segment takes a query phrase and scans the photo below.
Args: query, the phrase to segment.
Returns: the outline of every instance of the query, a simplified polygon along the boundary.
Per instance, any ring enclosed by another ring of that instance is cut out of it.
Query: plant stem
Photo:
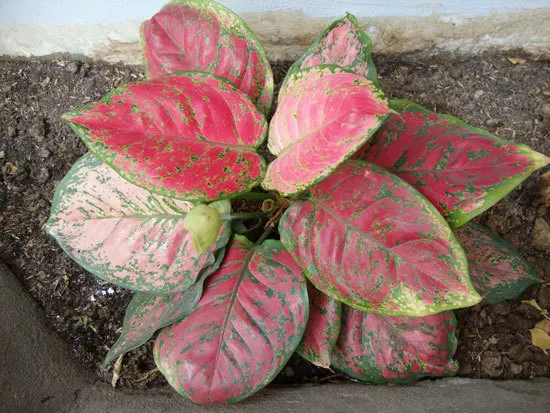
[[[232,199],[241,200],[263,200],[261,201],[268,199],[276,200],[276,196],[275,195],[271,193],[255,192],[249,192],[237,196]]]
[[[220,217],[222,221],[231,221],[237,219],[245,220],[249,219],[260,218],[264,217],[269,213],[265,212],[259,212],[255,213],[244,213],[224,214],[220,214]]]
[[[257,241],[256,240],[255,246],[257,246],[261,244],[270,234],[273,228],[270,224]]]

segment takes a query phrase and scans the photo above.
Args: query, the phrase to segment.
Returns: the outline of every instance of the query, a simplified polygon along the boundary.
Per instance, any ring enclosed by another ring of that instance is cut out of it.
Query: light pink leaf
[[[363,77],[333,66],[319,66],[295,72],[281,91],[278,108],[271,121],[267,148],[278,158],[269,165],[262,187],[270,190],[275,190],[286,196],[300,192],[328,176],[370,138],[390,114],[384,94],[373,83]]]
[[[54,197],[51,215],[46,227],[47,232],[52,235],[71,258],[97,277],[130,289],[153,294],[166,295],[186,290],[194,284],[201,270],[213,265],[220,249],[225,247],[230,235],[230,226],[228,220],[223,223],[216,242],[204,253],[196,254],[191,235],[183,226],[183,219],[194,204],[153,194],[124,180],[109,167],[90,154],[86,154],[72,168],[58,186]],[[219,201],[210,204],[225,214],[230,212],[230,201]]]

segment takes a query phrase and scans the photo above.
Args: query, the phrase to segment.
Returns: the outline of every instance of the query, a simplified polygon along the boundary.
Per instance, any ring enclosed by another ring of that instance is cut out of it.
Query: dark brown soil
[[[110,373],[98,368],[109,347],[116,341],[130,293],[118,287],[104,283],[91,276],[69,259],[43,231],[56,185],[85,150],[79,139],[59,118],[62,113],[99,99],[119,84],[143,78],[142,68],[70,60],[66,58],[43,60],[15,60],[2,58],[0,65],[0,256],[43,308],[53,329],[70,342],[77,357],[106,380],[110,380]],[[375,59],[383,88],[391,97],[413,100],[433,110],[452,114],[475,126],[485,128],[505,139],[526,144],[550,156],[550,66],[548,61],[519,53],[489,53],[473,57],[463,57],[447,54],[432,56],[417,54],[379,56]],[[535,299],[542,308],[550,309],[550,250],[548,228],[550,214],[545,206],[534,206],[538,191],[540,171],[479,219],[512,244],[538,272],[544,283],[530,288],[519,299],[496,305],[481,305],[456,312],[460,322],[459,345],[456,357],[461,363],[460,375],[473,377],[524,378],[550,375],[550,356],[532,345],[529,331],[542,317],[536,308],[521,303],[521,299]],[[125,356],[120,384],[135,387],[163,381],[154,368],[149,344]],[[296,356],[281,374],[279,382],[295,382],[335,379],[331,372],[312,367]],[[277,81],[281,80],[289,64],[278,64],[273,66]],[[523,57],[527,62],[517,65],[509,62],[507,57]]]

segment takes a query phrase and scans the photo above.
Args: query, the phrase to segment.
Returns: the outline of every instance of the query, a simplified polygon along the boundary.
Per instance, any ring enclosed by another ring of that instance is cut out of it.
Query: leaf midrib
[[[313,135],[317,133],[327,127],[337,122],[341,122],[341,121],[349,116],[351,112],[346,112],[340,116],[328,122],[324,123],[311,131],[300,137],[295,141],[291,142],[288,146],[285,146],[280,153],[275,156],[280,157],[292,148],[306,140]],[[361,137],[365,138],[368,134],[368,132],[373,128],[368,128]],[[376,114],[375,113],[367,116],[378,117],[378,115]],[[322,110],[324,111],[324,105]]]
[[[340,216],[330,208],[326,206],[320,201],[316,202],[314,198],[310,198],[309,201],[311,201],[314,205],[318,206],[332,217],[337,220],[344,223],[350,230],[361,233],[367,239],[377,246],[380,247],[390,255],[403,261],[410,264],[412,268],[415,272],[419,272],[428,276],[431,276],[420,269],[419,269],[417,265],[414,265],[393,251],[393,247],[388,247],[383,244],[367,232],[355,226],[348,220]],[[409,242],[421,240],[419,239],[412,240],[406,241],[396,246],[397,247],[401,247]],[[435,239],[431,241],[437,242],[440,239]]]
[[[196,143],[203,143],[208,144],[212,146],[219,146],[236,149],[245,148],[254,152],[254,149],[256,149],[256,144],[246,145],[248,144],[234,144],[222,142],[218,142],[207,139],[197,139],[184,136],[162,133],[149,133],[142,131],[131,130],[119,128],[104,128],[107,130],[115,132],[133,133],[143,135],[141,139],[136,140],[129,144],[125,145],[119,145],[114,147],[131,146],[146,139],[152,138],[159,136],[172,139],[176,141],[182,141]],[[86,127],[92,135],[96,136],[98,135],[94,134],[92,129]],[[101,143],[104,143],[103,138]]]
[[[109,219],[183,219],[186,217],[186,213],[184,214],[168,214],[146,215],[128,215],[116,216],[100,217],[88,218],[82,220],[84,221],[102,220]]]
[[[220,334],[220,341],[218,347],[217,345],[216,354],[213,366],[214,371],[216,371],[220,356],[222,347],[223,339],[225,335],[227,328],[229,324],[229,320],[232,309],[236,302],[239,288],[246,275],[246,270],[247,270],[252,258],[256,251],[256,247],[254,245],[248,252],[243,261],[240,268],[237,281],[234,286],[223,322],[222,327]],[[211,390],[214,382],[214,377],[211,377],[210,386]]]

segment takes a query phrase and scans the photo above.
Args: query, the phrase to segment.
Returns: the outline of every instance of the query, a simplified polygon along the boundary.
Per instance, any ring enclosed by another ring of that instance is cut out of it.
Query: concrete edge
[[[359,24],[372,37],[375,53],[384,54],[436,49],[471,54],[494,48],[505,50],[520,48],[534,54],[550,57],[550,8],[492,13],[480,16],[468,16],[436,14],[418,17],[359,17]],[[41,56],[57,53],[79,54],[112,62],[122,62],[128,64],[141,64],[141,52],[139,42],[139,22],[133,20],[114,23],[79,26],[40,26],[8,25],[0,26],[0,55],[27,56]],[[241,16],[258,36],[273,61],[295,60],[327,26],[334,18],[316,18],[308,16],[300,11],[271,11],[258,13],[245,13]]]
[[[71,355],[67,345],[48,327],[42,311],[7,268],[0,263],[0,412],[82,413],[115,412],[119,413],[191,411],[196,412],[238,412],[242,411],[263,413],[267,411],[290,412],[317,412],[321,411],[342,412],[355,411],[408,412],[479,412],[498,411],[502,413],[524,411],[534,413],[550,411],[550,379],[540,379],[529,381],[498,381],[455,378],[423,381],[409,386],[342,384],[309,385],[288,387],[271,386],[239,404],[228,406],[198,406],[181,397],[168,387],[141,391],[126,391],[114,390],[106,384],[97,382],[92,373],[84,370]]]

